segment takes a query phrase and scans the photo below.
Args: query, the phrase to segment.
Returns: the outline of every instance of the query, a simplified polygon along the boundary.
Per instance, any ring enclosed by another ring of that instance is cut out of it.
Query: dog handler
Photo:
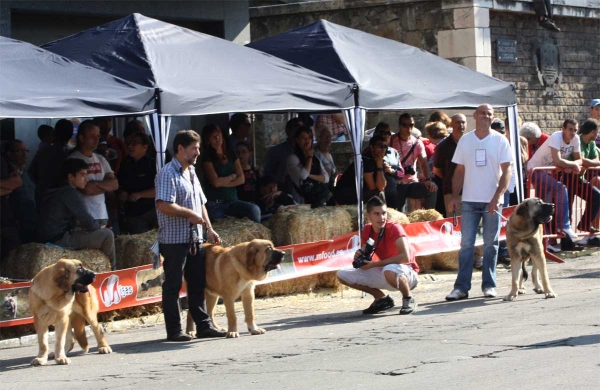
[[[189,309],[197,329],[197,338],[224,337],[226,333],[213,328],[206,310],[204,291],[206,283],[205,266],[205,254],[202,244],[202,225],[206,224],[208,239],[218,245],[221,241],[219,236],[212,228],[205,205],[206,199],[195,171],[194,165],[199,154],[200,136],[192,130],[182,130],[177,133],[173,142],[174,158],[160,170],[155,179],[157,212],[159,228],[159,250],[164,259],[163,263],[165,278],[162,288],[162,303],[168,341],[190,341],[192,337],[182,332],[179,302],[179,293],[182,283],[182,276],[186,277]]]
[[[414,256],[411,252],[405,232],[401,225],[387,219],[387,206],[381,198],[374,196],[367,203],[367,217],[371,223],[366,225],[362,232],[362,250],[356,252],[354,259],[356,260],[365,250],[365,244],[370,237],[374,243],[373,253],[379,257],[380,261],[365,260],[363,265],[356,269],[340,270],[337,275],[340,282],[345,285],[372,295],[376,298],[367,309],[363,310],[363,314],[374,314],[394,307],[394,301],[389,295],[385,295],[381,290],[400,291],[403,297],[403,303],[399,314],[403,315],[412,313],[416,307],[416,303],[410,292],[417,286],[419,269]]]

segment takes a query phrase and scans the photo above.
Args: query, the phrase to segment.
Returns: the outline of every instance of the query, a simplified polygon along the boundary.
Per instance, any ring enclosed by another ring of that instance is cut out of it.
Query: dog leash
[[[496,210],[495,213],[499,215],[503,220],[508,221],[508,218],[504,217],[500,212]]]

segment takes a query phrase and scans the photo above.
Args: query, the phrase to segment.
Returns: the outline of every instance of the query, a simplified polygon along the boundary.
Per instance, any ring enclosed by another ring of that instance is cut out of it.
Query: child
[[[257,204],[261,209],[262,220],[271,217],[273,213],[277,212],[281,207],[294,205],[295,203],[291,195],[278,190],[277,186],[277,182],[273,177],[267,176],[263,176],[258,181],[258,189],[259,199]]]
[[[252,153],[249,146],[246,142],[240,141],[236,146],[236,150],[244,175],[245,183],[237,187],[238,199],[243,201],[255,203],[256,204],[258,200],[258,190],[257,185],[260,175],[258,169],[250,164]]]

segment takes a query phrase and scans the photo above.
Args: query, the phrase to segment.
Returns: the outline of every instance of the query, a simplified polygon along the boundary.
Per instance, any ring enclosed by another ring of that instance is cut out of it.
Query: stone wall
[[[559,33],[552,33],[539,27],[531,15],[490,10],[491,39],[493,44],[492,63],[493,76],[516,84],[517,89],[519,113],[523,120],[536,122],[546,133],[551,133],[561,128],[564,119],[573,118],[581,121],[589,117],[589,101],[600,96],[600,25],[597,19],[588,19],[564,17],[555,17],[556,24],[563,30]],[[561,68],[563,76],[561,85],[557,87],[553,98],[544,98],[544,88],[539,81],[533,59],[536,43],[552,39],[558,46],[562,61]],[[517,40],[518,60],[514,63],[496,62],[496,42],[498,38]]]

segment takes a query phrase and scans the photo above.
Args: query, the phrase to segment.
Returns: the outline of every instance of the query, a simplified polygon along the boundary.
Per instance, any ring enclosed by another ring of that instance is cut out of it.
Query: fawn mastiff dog
[[[504,299],[506,301],[514,301],[519,294],[525,294],[523,283],[528,277],[525,265],[526,260],[531,260],[533,264],[532,271],[532,279],[534,286],[534,291],[539,294],[544,293],[546,298],[553,298],[557,296],[550,287],[543,244],[543,224],[551,221],[555,210],[554,204],[548,204],[537,198],[530,198],[519,204],[509,219],[506,230],[506,241],[511,262],[512,278],[512,289]],[[541,274],[541,287],[538,278],[538,269]]]
[[[39,353],[30,363],[35,366],[46,365],[48,358],[48,325],[54,325],[56,338],[54,356],[57,364],[70,364],[70,360],[65,355],[74,347],[74,337],[85,352],[89,351],[85,329],[86,321],[90,324],[97,340],[99,353],[104,354],[113,352],[105,339],[103,332],[97,320],[98,303],[94,287],[90,285],[96,277],[95,273],[84,268],[79,260],[61,259],[56,263],[41,270],[33,279],[29,294],[31,311],[33,315],[35,328],[38,336]]]
[[[241,243],[232,247],[228,248],[210,244],[203,244],[206,254],[206,303],[207,313],[210,317],[213,325],[217,329],[222,329],[215,323],[214,312],[218,297],[222,297],[225,306],[228,326],[227,331],[227,338],[233,338],[239,337],[234,306],[235,300],[241,296],[245,315],[245,319],[249,332],[253,335],[265,334],[265,330],[257,327],[254,317],[254,290],[255,282],[265,279],[269,271],[276,269],[283,259],[285,252],[276,249],[271,241],[255,239],[249,242]],[[188,312],[186,332],[191,335],[194,331],[194,324],[191,316]]]

